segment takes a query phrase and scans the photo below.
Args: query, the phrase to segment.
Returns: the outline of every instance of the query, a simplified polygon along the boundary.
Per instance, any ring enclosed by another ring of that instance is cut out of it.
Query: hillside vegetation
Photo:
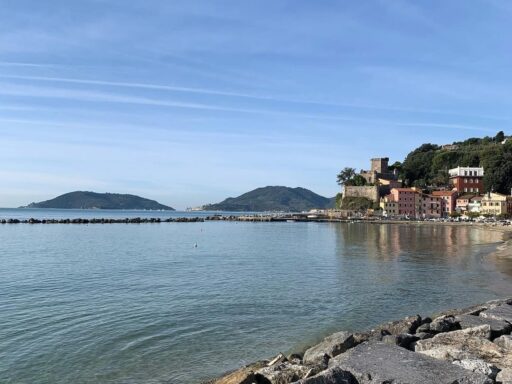
[[[397,163],[393,165],[398,168],[405,185],[423,187],[431,186],[435,187],[447,185],[449,181],[448,170],[459,166],[483,167],[485,172],[484,181],[485,191],[494,191],[509,194],[512,187],[512,139],[508,139],[503,143],[505,139],[503,132],[499,132],[495,137],[471,138],[464,141],[453,143],[455,149],[443,149],[440,145],[430,144],[424,144],[410,153],[408,155],[402,164]]]
[[[334,207],[334,199],[324,197],[304,188],[292,188],[281,186],[269,186],[258,188],[234,198],[228,198],[219,203],[204,206],[203,209],[208,210],[237,211],[286,211],[295,212],[306,211],[315,208],[321,209]]]
[[[152,200],[129,194],[99,193],[84,191],[76,191],[61,195],[53,199],[41,202],[28,204],[25,208],[44,208],[67,209],[129,209],[152,210],[174,210],[172,207],[166,206]]]

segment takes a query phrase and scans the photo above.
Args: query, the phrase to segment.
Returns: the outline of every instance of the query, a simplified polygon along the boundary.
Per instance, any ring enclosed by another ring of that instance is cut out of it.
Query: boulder
[[[507,384],[512,384],[512,369],[509,369],[508,368],[501,370],[497,375],[496,379],[496,383]]]
[[[460,329],[460,324],[456,321],[454,316],[448,315],[443,315],[433,320],[429,325],[429,332],[434,333],[440,333],[447,332]]]
[[[405,334],[401,334],[399,335],[388,335],[383,337],[382,340],[385,343],[393,344],[406,349],[414,350],[414,348],[411,348],[414,342],[418,341],[419,337],[416,335]]]
[[[244,367],[237,370],[229,373],[225,375],[220,378],[211,381],[211,384],[251,384],[256,383],[255,370],[259,369],[263,367],[268,363],[265,362],[258,362]]]
[[[256,382],[259,383],[282,384],[288,384],[299,380],[303,378],[307,375],[310,370],[310,368],[303,365],[298,365],[287,362],[279,363],[258,370],[255,373]]]
[[[296,384],[359,384],[356,380],[352,374],[338,367],[334,367],[323,371],[316,375],[311,377],[306,378],[296,382]]]
[[[469,307],[449,310],[442,313],[442,315],[455,316],[464,314],[473,315],[477,315],[482,311],[506,304],[512,304],[512,298],[505,299],[501,299],[493,300],[487,302],[483,304],[474,305]]]
[[[421,325],[416,329],[416,333],[422,333],[429,332],[430,330],[430,323],[426,323]]]
[[[416,333],[415,336],[420,340],[430,339],[431,338],[435,336],[434,334],[425,332],[420,332],[422,333]]]
[[[421,324],[422,321],[420,315],[406,317],[401,320],[390,322],[379,326],[371,331],[372,336],[373,335],[380,332],[382,335],[389,334],[393,335],[406,334],[414,334],[416,330]]]
[[[490,325],[484,325],[478,327],[436,335],[431,339],[423,340],[416,342],[415,348],[416,352],[442,360],[454,361],[459,360],[481,360],[495,365],[499,368],[512,368],[512,354],[489,340],[490,334]]]
[[[306,350],[304,354],[303,360],[305,364],[327,364],[328,360],[344,352],[355,345],[355,341],[353,335],[347,332],[338,332],[327,337],[320,343]]]
[[[491,330],[491,340],[502,335],[510,333],[512,330],[512,325],[506,321],[482,316],[466,315],[460,315],[455,317],[455,319],[460,325],[461,329],[466,329],[488,324]]]
[[[463,384],[489,384],[493,382],[483,374],[472,372],[445,361],[439,360],[392,345],[380,342],[374,343],[370,342],[361,344],[347,352],[334,358],[329,361],[329,369],[337,368],[351,373],[359,384],[405,383],[410,384],[452,384],[456,383]]]
[[[497,320],[503,320],[512,323],[512,306],[510,305],[504,304],[484,311],[480,313],[480,316],[484,318],[496,319]]]
[[[496,344],[502,348],[511,352],[512,352],[512,336],[510,335],[502,335],[494,340],[495,345]]]
[[[470,370],[474,372],[483,374],[493,380],[495,380],[498,372],[500,371],[496,366],[479,359],[467,359],[465,360],[458,360],[453,362],[453,364],[457,365],[463,368]]]

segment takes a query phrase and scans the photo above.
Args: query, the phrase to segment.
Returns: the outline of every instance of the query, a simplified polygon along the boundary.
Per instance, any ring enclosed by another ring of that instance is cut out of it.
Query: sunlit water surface
[[[469,227],[351,224],[207,222],[197,223],[62,225],[0,225],[0,382],[56,384],[81,383],[195,383],[246,363],[275,354],[299,349],[334,330],[360,330],[385,321],[416,313],[429,314],[440,309],[463,306],[510,294],[512,286],[507,276],[498,272],[484,258],[501,238],[498,233]],[[16,211],[19,216],[50,217],[50,213],[42,211],[28,213]],[[143,216],[140,212],[107,214],[108,217]],[[13,217],[13,212],[0,211],[0,216]],[[70,217],[87,217],[82,211]],[[101,217],[96,210],[89,217]]]

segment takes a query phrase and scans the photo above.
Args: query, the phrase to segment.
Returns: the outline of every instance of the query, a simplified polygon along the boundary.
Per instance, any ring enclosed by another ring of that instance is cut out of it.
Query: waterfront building
[[[460,193],[470,193],[479,194],[483,193],[484,189],[483,181],[484,173],[484,169],[481,167],[460,167],[449,170],[450,182],[451,186],[456,189]]]
[[[479,213],[481,212],[482,196],[475,196],[471,198],[469,203],[467,205],[467,212],[474,213]]]
[[[421,191],[416,188],[391,188],[390,194],[393,200],[397,202],[397,207],[398,211],[397,215],[402,216],[416,217],[419,210],[420,201],[420,197]]]
[[[383,216],[390,217],[394,217],[399,215],[398,204],[398,202],[394,200],[394,195],[390,194],[381,198],[380,203],[379,205],[383,212]]]
[[[419,194],[420,203],[419,207],[419,211],[417,213],[417,217],[430,218],[439,218],[443,216],[444,212],[444,204],[445,200],[441,197],[432,195],[424,194]]]
[[[431,195],[442,198],[444,200],[443,207],[443,216],[448,216],[454,212],[455,213],[457,196],[458,194],[456,190],[452,190],[448,191],[433,191]]]
[[[482,197],[481,204],[481,213],[491,215],[512,214],[512,196],[497,193],[489,192]]]
[[[472,194],[463,194],[456,198],[456,211],[460,213],[463,213],[467,211],[467,208],[471,200],[471,199],[476,196]]]

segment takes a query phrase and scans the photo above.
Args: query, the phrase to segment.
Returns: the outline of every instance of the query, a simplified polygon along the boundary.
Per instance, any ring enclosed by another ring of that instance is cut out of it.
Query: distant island
[[[330,198],[324,197],[304,188],[293,188],[282,186],[268,186],[266,187],[258,188],[234,198],[228,198],[221,202],[216,204],[211,204],[203,206],[203,210],[222,211],[283,211],[294,212],[307,211],[314,208],[321,209],[333,208],[335,204],[334,198]]]
[[[138,210],[167,210],[174,211],[173,208],[159,203],[155,201],[134,195],[127,194],[105,193],[100,193],[85,191],[76,191],[61,195],[53,199],[36,203],[35,202],[19,208],[43,208],[66,209],[115,209]]]

